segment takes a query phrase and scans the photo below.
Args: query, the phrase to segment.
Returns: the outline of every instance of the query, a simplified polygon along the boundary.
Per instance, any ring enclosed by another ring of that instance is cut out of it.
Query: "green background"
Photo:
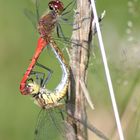
[[[39,109],[28,96],[21,95],[19,91],[19,85],[23,75],[27,68],[36,46],[37,42],[38,34],[30,22],[25,16],[23,12],[25,8],[33,10],[34,6],[31,0],[6,0],[0,0],[0,140],[32,140],[37,116]],[[139,11],[140,2],[136,0],[126,1],[128,0],[119,0],[115,1],[109,0],[98,0],[96,2],[99,15],[104,10],[106,10],[106,15],[101,24],[106,51],[111,73],[113,83],[120,114],[122,116],[128,103],[133,95],[138,99],[140,79],[139,78],[140,73],[139,71],[140,67],[139,28],[140,20]],[[89,110],[89,118],[97,127],[110,137],[113,133],[115,122],[108,90],[105,78],[103,66],[96,36],[94,43],[93,53],[90,61],[89,70],[88,87],[95,106],[95,111]],[[140,125],[139,118],[140,112],[138,111],[139,105],[139,101],[135,101],[129,108],[128,115],[132,114],[132,118],[129,122],[129,124],[125,134],[128,140],[136,140],[140,139]],[[53,88],[57,83],[61,77],[60,72],[58,74],[56,70],[60,68],[56,60],[52,55],[50,50],[49,55],[44,58],[43,63],[55,70],[49,85]],[[41,10],[47,7],[47,1],[41,0]],[[127,23],[130,21],[133,23],[133,27],[128,27]],[[132,33],[126,33],[126,30],[130,30]],[[91,136],[92,140],[95,136]]]

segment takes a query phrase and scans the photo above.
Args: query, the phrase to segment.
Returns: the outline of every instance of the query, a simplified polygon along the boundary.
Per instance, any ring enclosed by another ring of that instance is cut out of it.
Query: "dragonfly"
[[[58,47],[54,47],[56,46],[54,41],[52,37],[52,33],[54,29],[56,26],[57,24],[60,28],[60,26],[57,21],[58,21],[59,16],[62,15],[66,14],[68,13],[64,11],[74,2],[69,3],[65,8],[62,2],[58,0],[53,0],[48,3],[48,4],[50,11],[50,12],[44,15],[39,19],[38,24],[38,31],[40,34],[40,38],[39,36],[37,47],[35,52],[33,56],[29,66],[26,71],[20,83],[20,90],[21,94],[26,95],[28,95],[32,93],[34,89],[32,87],[28,82],[30,76],[33,72],[32,71],[35,65],[37,65],[37,63],[36,63],[38,59],[44,48],[48,45],[50,45],[56,52],[55,54],[59,53],[63,61],[63,54],[59,51]],[[48,68],[45,69],[48,70],[50,76],[51,70]],[[45,83],[47,83],[49,79],[49,77],[47,78]],[[41,65],[38,64],[40,67]],[[59,29],[58,27],[57,30]]]

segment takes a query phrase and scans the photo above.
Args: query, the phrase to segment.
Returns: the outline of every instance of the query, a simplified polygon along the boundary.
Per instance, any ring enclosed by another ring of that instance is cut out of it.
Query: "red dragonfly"
[[[65,8],[63,4],[60,0],[51,0],[48,5],[50,10],[51,11],[47,14],[43,15],[40,19],[38,23],[38,30],[40,34],[40,38],[38,40],[38,44],[35,52],[30,64],[21,81],[20,86],[20,91],[23,95],[27,95],[31,93],[33,91],[32,87],[26,82],[29,80],[29,76],[30,76],[32,71],[34,67],[37,63],[36,63],[40,55],[43,50],[52,40],[52,33],[54,29],[56,26],[57,22],[58,17],[61,15],[67,14],[67,12],[63,12],[74,2],[69,3]],[[47,68],[47,69],[51,74],[51,70]]]

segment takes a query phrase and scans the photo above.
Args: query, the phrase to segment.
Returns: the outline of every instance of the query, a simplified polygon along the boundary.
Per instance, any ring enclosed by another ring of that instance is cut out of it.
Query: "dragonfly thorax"
[[[40,19],[38,23],[38,32],[40,33],[41,37],[45,39],[46,41],[46,38],[49,42],[52,33],[54,29],[57,22],[57,18],[58,14],[53,11],[51,11],[51,12],[46,15],[45,15],[42,17]]]
[[[52,92],[44,87],[41,87],[38,93],[34,94],[33,99],[34,99],[34,103],[38,105],[39,107],[44,108],[50,108],[54,106],[55,103],[56,105],[56,97],[51,95],[54,95]]]

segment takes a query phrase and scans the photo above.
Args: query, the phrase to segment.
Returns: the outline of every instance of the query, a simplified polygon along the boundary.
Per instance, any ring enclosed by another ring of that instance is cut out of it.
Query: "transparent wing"
[[[26,8],[25,10],[24,8],[24,12],[25,16],[29,19],[29,22],[30,20],[35,29],[37,29],[37,24],[39,20],[40,15],[39,14],[39,0],[35,0],[33,1],[35,9],[36,10],[32,11]]]
[[[37,18],[35,14],[31,11],[28,9],[24,9],[24,13],[25,15],[32,24],[33,25],[36,30],[37,28]]]
[[[34,140],[64,140],[66,139],[66,135],[65,134],[69,133],[67,132],[72,132],[70,128],[72,128],[65,122],[64,118],[66,117],[62,115],[65,115],[61,113],[60,110],[55,108],[56,109],[52,109],[46,110],[42,109],[42,110],[39,114],[39,115],[35,131],[35,136]]]
[[[58,140],[62,140],[59,138],[59,133],[51,119],[49,113],[51,112],[44,110],[42,110],[39,116],[37,124],[35,131],[35,136],[34,140],[56,140],[54,139]]]

